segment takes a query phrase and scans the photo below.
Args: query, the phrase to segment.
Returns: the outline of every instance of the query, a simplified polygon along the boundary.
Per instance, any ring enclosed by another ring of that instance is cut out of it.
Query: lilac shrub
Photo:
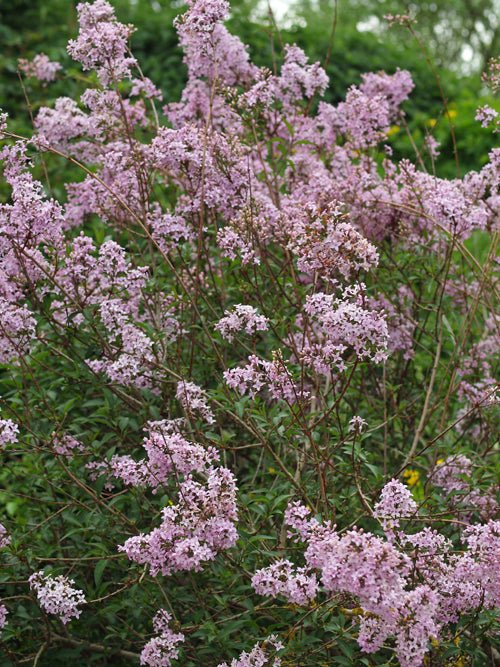
[[[247,47],[224,26],[230,4],[224,0],[191,0],[176,24],[189,78],[180,100],[161,107],[162,93],[143,73],[132,51],[134,27],[120,23],[108,0],[78,4],[78,32],[67,51],[83,70],[80,94],[37,109],[31,138],[12,135],[5,114],[0,114],[2,177],[11,194],[0,206],[0,450],[2,457],[0,649],[12,664],[106,664],[255,666],[287,664],[403,665],[495,664],[499,661],[500,547],[498,463],[499,277],[498,241],[500,152],[493,148],[483,169],[450,181],[434,176],[435,144],[415,145],[415,159],[392,159],[391,128],[402,124],[413,85],[410,71],[366,73],[337,106],[323,101],[328,75],[296,45],[285,45],[271,70],[253,65]],[[19,69],[45,83],[67,75],[42,54]],[[483,107],[477,122],[496,124],[496,116]],[[411,30],[408,17],[395,17]]]

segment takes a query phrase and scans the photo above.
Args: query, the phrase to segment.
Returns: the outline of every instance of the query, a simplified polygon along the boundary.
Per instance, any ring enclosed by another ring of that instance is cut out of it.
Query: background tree
[[[409,0],[353,0],[349,2],[330,0],[298,0],[293,4],[294,20],[309,25],[315,23],[320,24],[329,18],[337,3],[339,22],[344,25],[349,24],[374,30],[385,41],[398,42],[399,38],[388,28],[387,22],[383,20],[383,15],[410,14],[417,17],[419,33],[438,65],[461,72],[477,73],[483,70],[490,58],[498,54],[500,50],[500,3],[496,0],[457,0],[451,3],[444,0],[426,0],[417,2]]]

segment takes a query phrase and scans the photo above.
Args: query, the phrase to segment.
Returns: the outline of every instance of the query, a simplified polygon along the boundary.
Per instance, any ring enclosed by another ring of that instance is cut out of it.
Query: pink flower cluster
[[[58,286],[54,291],[57,298],[52,301],[52,308],[57,321],[63,326],[78,326],[81,330],[92,329],[97,322],[103,324],[106,340],[99,358],[86,360],[89,368],[96,373],[104,373],[111,380],[119,384],[144,388],[154,388],[157,376],[158,357],[154,339],[145,330],[145,324],[153,326],[163,340],[174,339],[180,332],[171,301],[164,295],[145,294],[148,269],[144,267],[134,267],[129,261],[124,249],[113,241],[105,241],[97,252],[90,237],[81,234],[72,243],[69,253],[59,265],[55,277]],[[83,313],[90,308],[94,314],[94,318],[86,319]]]
[[[416,323],[412,315],[411,308],[413,300],[413,296],[410,289],[402,286],[398,289],[396,294],[392,294],[390,299],[382,295],[369,299],[368,304],[375,310],[381,311],[385,313],[388,330],[388,352],[390,357],[397,352],[403,352],[403,358],[409,360],[414,357],[413,340]]]
[[[382,96],[388,102],[391,114],[390,118],[394,119],[403,113],[400,109],[401,104],[407,100],[414,86],[410,73],[408,71],[397,68],[393,75],[389,75],[385,72],[367,73],[361,75],[363,82],[360,86],[361,90],[370,97]]]
[[[7,530],[3,524],[0,524],[0,548],[2,548],[6,547],[10,544],[11,540],[11,536],[7,535]]]
[[[476,566],[473,571],[475,579],[480,583],[484,592],[486,608],[500,607],[500,521],[490,521],[486,524],[469,526],[463,533],[463,541],[467,544],[470,553],[476,562]]]
[[[29,61],[25,59],[19,59],[18,64],[19,68],[29,77],[33,77],[42,82],[44,86],[49,82],[54,81],[56,78],[57,72],[63,68],[59,63],[51,61],[47,55],[42,53],[36,55],[32,61]]]
[[[10,303],[2,297],[0,297],[0,363],[3,364],[10,362],[14,362],[27,351],[30,342],[35,336],[35,332],[36,322],[31,313],[26,306],[20,306]]]
[[[495,121],[496,121],[499,115],[497,111],[488,105],[484,105],[478,108],[476,114],[475,119],[480,121],[482,127],[487,127]]]
[[[4,447],[8,444],[14,444],[18,442],[19,426],[9,419],[0,419],[0,447]]]
[[[208,133],[204,129],[188,124],[179,129],[161,128],[152,143],[154,165],[171,181],[177,182],[183,186],[184,194],[179,200],[176,211],[179,216],[195,213],[199,210],[202,203],[209,208],[216,208],[224,214],[230,216],[246,203],[248,184],[248,166],[244,156],[243,147],[237,139],[215,131]]]
[[[291,107],[293,102],[304,99],[309,99],[316,93],[323,94],[327,87],[329,79],[325,71],[318,62],[308,65],[308,59],[303,50],[295,45],[285,45],[284,59],[284,63],[281,70],[281,76],[279,84],[282,102],[289,108]]]
[[[229,13],[229,2],[225,0],[199,0],[189,2],[190,10],[174,21],[179,35],[179,42],[184,52],[184,62],[188,68],[189,80],[183,94],[183,100],[191,102],[193,110],[198,107],[199,118],[203,123],[203,116],[201,109],[209,99],[211,86],[215,78],[227,85],[245,84],[256,68],[249,64],[249,56],[247,50],[238,38],[230,34],[222,23]],[[173,103],[166,108],[167,114],[175,125],[182,115],[182,104]],[[197,80],[197,93],[193,83]]]
[[[446,501],[456,513],[460,515],[463,520],[468,520],[472,510],[477,510],[483,519],[489,519],[497,517],[500,509],[499,505],[495,497],[498,487],[492,487],[485,492],[473,487],[472,476],[473,462],[463,454],[457,454],[437,463],[430,478],[434,485],[441,488],[446,494]]]
[[[247,365],[224,371],[223,376],[228,387],[243,395],[248,393],[252,399],[262,390],[266,390],[271,398],[285,401],[290,404],[306,401],[310,394],[294,380],[291,372],[280,351],[273,353],[273,361],[260,360],[256,355],[249,355]]]
[[[391,27],[395,25],[408,26],[414,23],[417,23],[415,16],[411,14],[398,14],[394,15],[390,14],[384,15],[383,19],[386,19]]]
[[[470,478],[472,470],[472,462],[467,456],[460,454],[448,457],[445,461],[438,462],[433,472],[432,477],[433,484],[442,487],[446,492],[461,491],[468,490],[470,486],[467,478]]]
[[[226,18],[229,12],[229,2],[226,0],[189,0],[189,4],[190,10],[180,18],[176,19],[175,23],[178,27],[180,33],[195,33],[197,38],[204,38],[209,40],[215,26]]]
[[[89,155],[89,146],[90,140],[98,140],[101,135],[101,124],[96,122],[94,118],[85,113],[75,101],[67,97],[60,97],[55,101],[54,108],[44,107],[40,109],[36,118],[35,125],[41,143],[49,144],[58,150],[81,157],[83,149],[85,155]],[[76,143],[75,139],[85,139]],[[95,145],[92,150],[95,151]]]
[[[353,416],[349,423],[349,432],[360,433],[364,431],[368,423],[360,416]]]
[[[258,331],[267,331],[269,319],[262,315],[259,315],[257,309],[249,305],[235,304],[233,312],[225,310],[225,316],[216,323],[214,328],[219,331],[223,337],[230,342],[233,340],[233,334],[243,330],[249,335],[254,334]]]
[[[361,269],[367,270],[378,265],[379,255],[374,245],[359,233],[348,221],[348,217],[340,207],[332,204],[322,213],[314,216],[306,222],[300,221],[295,224],[292,230],[291,250],[298,256],[297,263],[299,270],[312,274],[317,271],[320,277],[327,281],[334,279],[340,274],[347,280]]]
[[[466,529],[462,539],[468,546],[468,551],[456,555],[449,540],[428,528],[412,535],[398,531],[399,546],[392,542],[400,518],[413,516],[418,509],[409,491],[395,479],[383,488],[381,500],[375,507],[375,515],[391,523],[386,525],[390,542],[356,528],[340,535],[330,523],[321,524],[310,516],[310,510],[299,503],[290,504],[285,514],[286,523],[293,529],[288,536],[306,543],[305,567],[297,568],[289,561],[283,559],[255,573],[251,581],[257,593],[274,597],[280,595],[297,604],[306,605],[321,591],[315,575],[318,571],[323,589],[329,593],[344,592],[356,597],[361,608],[358,643],[365,652],[375,652],[390,637],[394,637],[396,654],[402,667],[420,667],[427,649],[430,638],[438,638],[445,624],[456,621],[460,614],[478,609],[484,604],[488,608],[498,605],[500,592],[500,523],[492,521],[483,526],[475,525]]]
[[[0,605],[0,630],[4,628],[8,623],[6,619],[8,612],[8,611],[5,605],[1,604]],[[1,633],[0,631],[0,635],[1,637]]]
[[[68,623],[72,617],[77,618],[81,615],[81,610],[77,609],[77,605],[86,603],[84,592],[71,586],[75,582],[61,575],[54,577],[45,574],[41,571],[31,575],[29,579],[30,589],[35,591],[39,601],[44,610],[50,614],[58,614],[64,624]]]
[[[381,499],[374,507],[374,516],[380,519],[382,527],[388,536],[393,535],[393,529],[399,527],[399,519],[411,517],[412,515],[416,514],[418,507],[408,487],[395,479],[393,479],[383,487],[381,494]]]
[[[29,352],[39,350],[53,362],[83,352],[85,373],[103,376],[118,403],[185,415],[185,419],[150,422],[143,442],[144,454],[114,455],[87,463],[92,476],[107,475],[107,490],[113,481],[138,488],[152,510],[162,502],[157,521],[141,506],[141,525],[118,549],[153,576],[200,570],[238,542],[236,475],[221,465],[217,449],[191,441],[188,429],[201,417],[207,425],[216,423],[210,393],[185,377],[216,377],[222,370],[212,359],[200,375],[195,360],[206,351],[211,324],[226,342],[243,332],[253,339],[246,358],[237,355],[238,346],[224,345],[224,384],[240,395],[282,402],[271,417],[263,400],[248,408],[269,419],[270,448],[278,414],[293,414],[294,422],[284,436],[321,428],[331,413],[340,423],[358,410],[347,388],[358,387],[361,412],[373,423],[363,398],[381,390],[381,372],[365,374],[368,390],[353,372],[359,362],[377,364],[399,350],[408,363],[413,358],[413,338],[423,347],[428,331],[413,313],[425,302],[420,284],[404,286],[359,274],[375,269],[388,245],[396,258],[417,248],[440,256],[478,230],[496,231],[500,212],[500,148],[491,152],[489,164],[462,180],[442,180],[406,161],[397,164],[390,157],[389,128],[405,116],[400,108],[414,86],[408,72],[366,74],[338,105],[311,103],[329,82],[319,62],[311,64],[298,45],[285,47],[281,71],[259,70],[249,61],[248,49],[221,24],[231,8],[227,0],[189,0],[186,15],[176,21],[189,77],[181,101],[163,108],[169,125],[157,120],[155,103],[162,95],[148,78],[132,78],[136,62],[127,45],[134,29],[117,21],[113,7],[105,0],[78,5],[80,31],[67,50],[87,70],[95,69],[100,84],[83,92],[79,103],[65,97],[40,110],[33,145],[77,157],[88,171],[82,182],[68,183],[64,205],[45,195],[45,186],[32,178],[27,142],[0,149],[4,176],[13,193],[8,203],[0,204],[0,364],[31,369]],[[359,605],[359,645],[369,653],[392,641],[401,667],[420,667],[428,650],[428,641],[446,635],[446,624],[500,605],[500,524],[494,486],[484,494],[473,487],[472,461],[460,454],[438,463],[430,481],[446,494],[446,502],[467,521],[471,508],[485,521],[462,530],[463,549],[416,520],[427,521],[408,488],[393,478],[382,490],[372,515],[381,523],[385,537],[358,528],[341,531],[310,516],[310,509],[293,503],[286,512],[289,537],[305,544],[301,566],[284,557],[254,573],[254,591],[307,607],[320,596],[340,594]],[[498,320],[492,307],[485,329],[457,368],[458,388],[453,403],[472,405],[475,419],[486,403],[494,408],[497,382]],[[83,592],[64,576],[45,576],[41,571],[29,577],[44,611],[59,615],[65,624],[82,613]],[[152,621],[156,635],[143,647],[140,664],[167,667],[178,657],[183,633],[173,631],[170,614],[161,609]],[[231,663],[231,667],[279,666],[281,644],[274,636],[256,645]],[[70,433],[56,432],[41,453],[61,462],[84,449]],[[304,492],[331,432],[308,433],[311,451],[304,451]],[[458,291],[460,306],[469,318],[471,295],[485,290],[480,280],[460,291],[460,281],[443,285],[442,309]],[[28,74],[48,82],[60,68],[43,54],[19,65]],[[360,415],[331,428],[355,446],[366,423]],[[0,418],[0,447],[18,442],[19,425]],[[228,303],[254,299],[260,289],[263,310],[238,302],[214,323]],[[498,124],[498,113],[488,106],[478,110],[478,121]],[[423,144],[433,159],[438,143],[431,135]],[[0,547],[8,547],[11,538],[0,523]],[[226,276],[220,258],[235,262]],[[5,625],[6,605],[0,605],[0,628]],[[218,404],[220,426],[224,425],[223,403]],[[409,25],[409,16],[390,17]],[[0,132],[5,130],[5,114],[0,114]],[[492,285],[499,267],[492,262]],[[498,84],[500,65],[491,72]]]
[[[141,653],[140,664],[150,667],[169,667],[172,663],[171,661],[177,659],[180,650],[175,645],[184,640],[184,635],[181,633],[176,633],[168,626],[172,616],[165,610],[160,609],[153,619],[153,627],[158,636],[151,639],[145,646]]]
[[[66,433],[54,434],[52,442],[52,446],[55,452],[61,456],[72,457],[75,455],[75,451],[84,451],[84,445],[72,436]]]
[[[134,30],[133,26],[121,24],[116,20],[113,7],[105,0],[96,0],[93,4],[87,3],[80,3],[77,7],[80,30],[77,40],[70,40],[68,44],[68,53],[81,64],[85,70],[95,69],[104,87],[114,86],[125,77],[131,77],[130,70],[136,63],[135,58],[128,56],[127,41]]]
[[[298,605],[305,606],[315,598],[319,589],[319,585],[315,574],[307,567],[297,568],[288,560],[282,559],[268,567],[257,571],[252,578],[252,585],[257,594],[274,597],[282,595],[290,602]]]
[[[162,521],[160,526],[149,533],[129,538],[119,550],[125,552],[130,560],[140,563],[148,564],[154,577],[159,572],[165,576],[174,571],[185,570],[201,570],[203,562],[213,560],[219,551],[230,548],[236,543],[237,535],[235,524],[237,517],[236,494],[237,487],[234,475],[226,468],[214,465],[219,455],[212,449],[207,450],[200,445],[189,442],[177,432],[177,426],[162,422],[150,423],[150,435],[144,444],[149,460],[136,462],[130,457],[114,456],[109,464],[114,475],[133,485],[151,485],[155,490],[160,485],[172,484],[177,491],[177,504],[172,503],[162,510]]]
[[[260,264],[260,259],[252,245],[245,236],[247,236],[239,230],[237,220],[233,219],[233,226],[227,226],[217,232],[217,244],[223,257],[226,257],[232,260],[239,258],[244,267],[249,263]]]
[[[333,366],[342,372],[347,366],[345,359],[347,352],[353,351],[359,359],[370,359],[377,364],[387,358],[388,330],[385,314],[375,310],[369,310],[365,304],[363,283],[345,288],[341,297],[321,292],[306,296],[304,311],[308,315],[311,325],[299,350],[300,358],[317,372],[324,375],[329,375]],[[298,341],[302,334],[296,337]]]
[[[482,75],[482,81],[493,91],[491,92],[496,92],[500,87],[500,60],[497,56],[489,60],[488,64],[488,68],[486,72]]]
[[[108,463],[93,462],[87,465],[88,468],[103,471],[133,486],[146,487],[151,487],[154,494],[160,486],[168,484],[170,480],[177,479],[177,475],[187,475],[191,473],[202,474],[220,458],[214,448],[206,448],[196,443],[189,442],[182,434],[183,420],[150,422],[147,429],[148,437],[144,439],[143,446],[147,454],[147,458],[138,461],[127,455],[114,455]]]
[[[272,658],[268,655],[269,647],[272,647],[276,651],[283,649],[284,645],[279,641],[275,635],[271,635],[262,642],[255,645],[250,652],[243,652],[237,659],[233,659],[229,665],[225,662],[218,665],[217,667],[279,667],[282,663],[279,657]]]
[[[180,402],[187,414],[191,415],[197,413],[209,424],[215,423],[215,419],[212,411],[207,402],[207,393],[194,383],[188,381],[182,380],[177,383],[176,397]]]

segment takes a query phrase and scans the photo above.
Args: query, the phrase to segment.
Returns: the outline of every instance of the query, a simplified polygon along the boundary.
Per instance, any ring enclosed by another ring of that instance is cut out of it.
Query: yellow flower
[[[400,127],[398,125],[392,125],[387,134],[388,137],[398,133],[400,131]]]
[[[406,469],[403,474],[406,482],[410,489],[415,486],[419,486],[420,484],[419,477],[420,479],[420,474],[417,470],[411,469]]]

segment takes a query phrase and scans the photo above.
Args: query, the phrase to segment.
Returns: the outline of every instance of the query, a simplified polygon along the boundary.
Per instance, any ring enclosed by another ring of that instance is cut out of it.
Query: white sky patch
[[[356,27],[359,32],[372,32],[377,33],[380,29],[381,23],[380,19],[376,16],[371,16],[357,23]]]
[[[260,13],[266,15],[270,4],[274,17],[279,28],[285,28],[290,27],[293,25],[299,25],[303,22],[295,16],[295,3],[288,0],[265,0],[261,0],[259,7]]]
[[[286,16],[287,12],[290,8],[290,3],[285,0],[270,0],[270,3],[264,2],[263,5],[267,8],[269,4],[277,21],[283,20]]]

